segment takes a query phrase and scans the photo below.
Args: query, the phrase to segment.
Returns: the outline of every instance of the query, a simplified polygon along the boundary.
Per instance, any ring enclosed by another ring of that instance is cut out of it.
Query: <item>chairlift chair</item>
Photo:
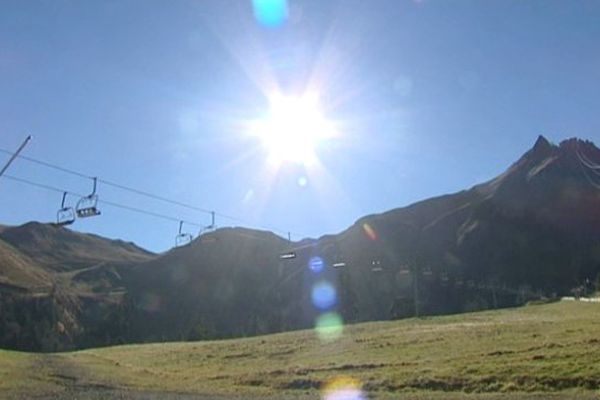
[[[279,255],[279,259],[283,260],[287,260],[296,258],[296,253],[293,251],[290,252],[282,253]]]
[[[379,260],[373,260],[371,264],[372,266],[372,272],[377,273],[384,271],[381,265],[381,261]]]
[[[333,252],[333,254],[332,267],[337,269],[339,268],[343,268],[347,266],[347,264],[343,256],[342,258],[341,252],[339,248],[339,242],[335,241],[333,247],[334,254]]]
[[[76,218],[75,210],[69,206],[65,206],[66,197],[68,193],[64,192],[62,197],[61,208],[57,211],[56,226],[65,226],[70,225],[75,222]]]
[[[207,226],[201,228],[198,235],[199,236],[202,243],[213,243],[217,241],[217,239],[215,235],[205,235],[205,233],[208,233],[214,231],[216,227],[215,220],[215,211],[211,212],[211,224]]]
[[[180,221],[178,234],[175,239],[175,247],[180,247],[188,245],[193,241],[193,235],[189,233],[182,232],[183,225],[184,221]]]
[[[292,247],[291,245],[282,251],[278,256],[279,259],[284,261],[287,260],[291,260],[301,256],[306,253],[307,250],[314,248],[314,244],[310,243],[312,244],[307,244],[299,246]]]
[[[211,213],[211,224],[203,229],[207,230],[205,231],[210,231],[215,229],[216,228],[215,219],[215,213],[213,210]]]
[[[80,198],[76,206],[76,211],[77,217],[82,218],[97,216],[101,214],[97,207],[98,203],[98,196],[96,193],[97,182],[97,178],[95,177],[91,179],[93,179],[93,190],[91,194],[87,196]]]

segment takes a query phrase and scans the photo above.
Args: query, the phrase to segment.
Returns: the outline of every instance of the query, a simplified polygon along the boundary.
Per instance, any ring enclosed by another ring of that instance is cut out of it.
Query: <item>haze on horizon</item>
[[[259,1],[224,2],[215,0],[89,2],[41,1],[5,1],[0,14],[0,148],[15,149],[28,133],[35,137],[23,154],[240,219],[217,219],[217,226],[244,225],[294,232],[294,239],[341,231],[363,215],[381,212],[433,196],[464,189],[498,175],[531,146],[540,133],[553,142],[575,136],[599,142],[600,121],[596,116],[600,103],[600,3],[593,0],[496,0],[492,1],[462,0],[284,1],[286,16],[280,21],[256,12]],[[178,224],[106,206],[101,217],[77,221],[74,229],[132,241],[152,250],[171,248]],[[53,221],[61,195],[0,178],[0,224],[20,224],[30,220]],[[210,216],[99,185],[100,198],[209,225]],[[92,189],[90,181],[17,160],[8,172],[13,175],[83,194]],[[1,153],[0,165],[9,158]]]

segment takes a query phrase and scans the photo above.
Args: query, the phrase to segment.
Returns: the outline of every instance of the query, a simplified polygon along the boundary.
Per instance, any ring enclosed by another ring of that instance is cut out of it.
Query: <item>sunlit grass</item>
[[[450,395],[476,394],[485,398],[501,393],[528,399],[534,393],[557,393],[570,396],[594,395],[600,386],[600,305],[571,302],[479,313],[392,322],[380,322],[346,326],[340,339],[333,341],[322,341],[312,330],[229,341],[133,345],[83,351],[61,355],[61,360],[71,366],[78,366],[89,380],[113,386],[148,390],[219,394],[243,394],[286,396],[305,395],[318,396],[320,388],[341,375],[361,384],[368,396],[419,398],[425,394],[446,398]],[[15,363],[13,353],[0,353],[0,371],[5,371],[7,363]]]
[[[31,378],[28,372],[28,369],[34,356],[23,353],[3,350],[0,350],[0,393],[5,391],[16,390],[24,386],[22,381],[25,378],[29,380]]]

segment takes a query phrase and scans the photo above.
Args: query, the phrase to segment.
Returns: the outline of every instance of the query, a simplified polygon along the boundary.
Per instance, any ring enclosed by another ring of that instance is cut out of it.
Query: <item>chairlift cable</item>
[[[252,226],[253,224],[242,218],[210,210],[168,198],[145,191],[97,177],[97,181],[105,185],[157,200],[211,215],[211,218],[215,216],[229,220],[234,221]],[[93,176],[68,168],[27,156],[19,155],[16,157],[24,160],[49,168],[86,179],[95,179]],[[257,226],[257,228],[264,229],[279,233],[285,236],[290,232],[286,230],[267,226]],[[4,148],[0,148],[0,152],[13,155],[13,152]],[[301,237],[306,237],[306,235],[302,235],[295,232],[291,232],[294,236]]]
[[[106,205],[155,217],[171,221],[179,222],[182,219],[154,212],[131,206],[125,205],[107,200],[98,200],[99,203]],[[85,195],[37,182],[7,174],[6,174],[1,177],[11,180],[43,189],[60,193],[65,193],[80,197],[84,197]],[[202,227],[202,225],[189,221],[183,221],[187,224],[198,227]]]
[[[173,222],[182,222],[181,218],[179,218],[143,209],[122,204],[108,200],[100,199],[98,203],[109,206],[161,219]],[[66,193],[73,196],[82,197],[85,195],[53,186],[6,174],[1,177],[35,187],[63,194]],[[256,240],[268,241],[268,240],[256,235],[246,234],[242,232],[231,232],[236,235]],[[182,220],[185,224],[199,228],[205,228],[205,225],[186,220]]]
[[[182,223],[198,227],[202,227],[202,225],[163,214],[158,213],[106,200],[100,200],[99,202],[106,205],[163,219],[180,223],[180,231]],[[52,186],[7,174],[4,174],[1,178],[3,178],[51,191],[64,194],[68,194],[81,197],[85,195]],[[529,294],[534,293],[529,290],[517,290],[509,288],[500,288],[496,285],[492,286],[483,284],[482,288],[487,290],[492,289],[498,289],[512,293],[518,293],[523,292]],[[291,272],[273,286],[280,285],[288,281],[291,277],[295,276],[301,272],[304,268],[299,268],[296,270]],[[261,238],[250,235],[239,233],[240,236],[250,237],[254,239],[261,239]]]
[[[74,175],[79,177],[88,179],[92,179],[93,177],[74,170],[63,167],[44,161],[27,156],[20,155],[16,158],[18,158],[40,165],[60,171],[66,173]],[[13,154],[9,150],[0,148],[0,152],[8,154]]]

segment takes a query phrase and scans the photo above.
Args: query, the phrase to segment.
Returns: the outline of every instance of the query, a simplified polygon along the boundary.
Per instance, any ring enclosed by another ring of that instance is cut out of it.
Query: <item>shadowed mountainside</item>
[[[131,342],[201,339],[251,335],[312,327],[319,312],[314,308],[310,292],[317,282],[328,281],[337,289],[334,309],[347,322],[402,318],[420,314],[442,314],[518,305],[531,299],[568,294],[575,288],[585,291],[600,273],[600,193],[591,164],[600,164],[600,151],[592,143],[571,138],[555,146],[540,136],[533,147],[499,177],[464,191],[429,199],[401,208],[362,218],[342,233],[291,244],[272,233],[240,228],[224,228],[205,234],[187,246],[155,256],[131,244],[78,233],[48,225],[32,223],[0,231],[0,276],[16,276],[16,271],[30,271],[31,280],[53,281],[45,295],[37,294],[36,307],[53,309],[45,320],[52,332],[51,344],[31,346],[43,350]],[[0,332],[5,333],[10,322],[13,341],[4,338],[3,345],[17,349],[15,328],[30,330],[34,320],[9,320],[5,316]],[[24,293],[10,294],[12,301],[31,308],[32,291],[24,284]],[[319,274],[307,267],[316,256],[323,260],[324,268]],[[295,258],[280,260],[279,254],[293,250]],[[41,329],[34,337],[43,336],[48,328]],[[0,293],[5,300],[10,293],[3,289]],[[41,297],[49,304],[40,306]],[[23,270],[19,265],[32,266]]]

